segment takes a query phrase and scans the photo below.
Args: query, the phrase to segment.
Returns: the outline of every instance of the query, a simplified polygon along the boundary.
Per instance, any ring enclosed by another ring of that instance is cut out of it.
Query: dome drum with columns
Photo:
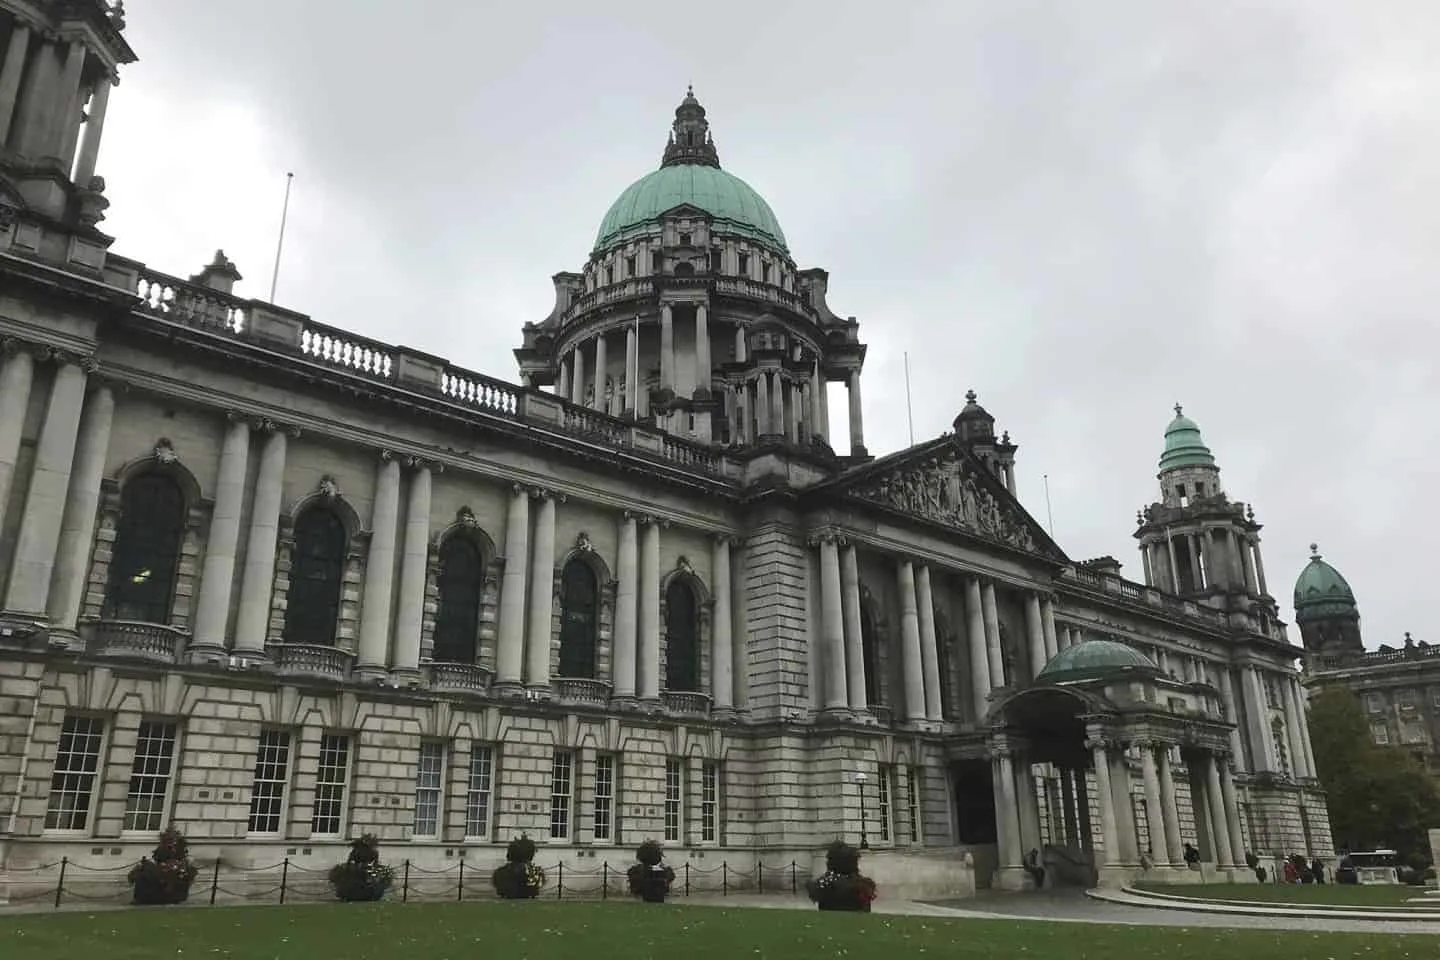
[[[516,351],[523,381],[533,386],[553,386],[557,394],[609,416],[654,424],[667,432],[711,445],[742,446],[779,443],[830,449],[828,387],[843,383],[858,411],[865,346],[858,339],[858,322],[835,315],[826,302],[828,275],[821,269],[797,270],[772,208],[748,184],[721,168],[704,109],[689,90],[676,113],[661,166],[626,189],[603,217],[592,256],[582,272],[556,275],[556,307],[542,323],[525,325],[523,346]],[[859,413],[852,413],[849,439],[852,456],[866,455]]]
[[[457,846],[477,870],[498,864],[508,838],[527,832],[580,883],[630,860],[628,837],[650,836],[741,878],[793,863],[821,868],[827,842],[869,838],[868,870],[884,888],[920,898],[1031,885],[1023,860],[1034,849],[1048,865],[1046,886],[1197,879],[1181,862],[1183,840],[1200,847],[1207,881],[1251,878],[1243,854],[1332,853],[1290,644],[1267,596],[1253,517],[1211,507],[1218,473],[1182,422],[1142,539],[1146,582],[1124,578],[1118,560],[1072,561],[1017,497],[1015,446],[970,392],[949,433],[874,458],[863,452],[858,327],[825,309],[825,272],[795,270],[778,223],[721,171],[702,108],[687,97],[658,171],[615,205],[584,274],[562,275],[556,313],[526,328],[519,385],[406,346],[372,340],[235,291],[241,272],[223,254],[187,280],[116,255],[73,210],[30,204],[0,238],[0,673],[10,709],[0,714],[0,804],[13,814],[0,857],[14,897],[54,889],[60,860],[116,881],[173,821],[206,858],[239,843],[268,863],[300,844],[332,863],[350,836],[371,832],[422,871],[449,872]],[[20,75],[19,107],[0,93],[0,119],[27,151],[98,138],[106,88],[85,87],[116,45],[64,23],[83,3],[45,7],[0,0],[0,77]],[[850,386],[851,459],[828,450],[824,390],[833,381]],[[1213,577],[1197,592],[1167,576],[1162,559],[1189,550]],[[45,156],[0,151],[0,178],[20,183]],[[74,103],[78,110],[45,115],[39,104]]]

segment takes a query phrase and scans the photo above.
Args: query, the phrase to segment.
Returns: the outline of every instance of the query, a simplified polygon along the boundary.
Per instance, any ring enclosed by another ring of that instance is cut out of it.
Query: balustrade
[[[325,680],[344,681],[348,678],[354,657],[352,653],[332,646],[286,643],[270,644],[267,649],[277,673],[290,676],[300,676]]]
[[[246,310],[241,299],[200,285],[141,268],[136,275],[134,292],[141,298],[139,310],[193,327],[238,335],[245,328]]]
[[[601,680],[581,678],[554,678],[551,683],[554,699],[561,703],[565,703],[603,706],[609,702],[612,686],[610,682]]]
[[[356,336],[325,325],[309,322],[301,334],[299,348],[301,354],[309,358],[340,367],[352,372],[389,381],[393,365],[392,348],[387,345]]]
[[[475,407],[483,411],[509,417],[515,416],[518,410],[519,396],[523,389],[518,386],[448,365],[441,374],[440,391],[443,395],[466,405]]]
[[[428,685],[431,689],[475,693],[483,693],[489,690],[494,675],[489,669],[471,663],[432,662],[424,665],[424,669]]]
[[[693,692],[669,691],[661,691],[661,700],[666,711],[671,714],[684,716],[705,717],[709,715],[711,708],[711,697],[703,693]]]
[[[137,659],[165,663],[178,663],[189,641],[189,632],[169,625],[123,620],[97,620],[81,625],[81,634],[87,653],[110,658]]]

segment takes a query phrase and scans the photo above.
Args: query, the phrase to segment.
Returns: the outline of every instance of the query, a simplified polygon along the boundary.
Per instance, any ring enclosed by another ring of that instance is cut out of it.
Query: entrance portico
[[[1050,660],[1031,685],[994,704],[988,745],[994,783],[998,867],[992,885],[1001,889],[1027,889],[1042,878],[1044,886],[1110,886],[1131,882],[1142,873],[1149,882],[1201,882],[1185,861],[1185,845],[1192,842],[1200,854],[1202,877],[1228,881],[1243,874],[1244,849],[1229,760],[1231,725],[1222,718],[1219,692],[1206,685],[1179,682],[1166,677],[1138,650],[1112,640],[1091,640],[1069,647]]]

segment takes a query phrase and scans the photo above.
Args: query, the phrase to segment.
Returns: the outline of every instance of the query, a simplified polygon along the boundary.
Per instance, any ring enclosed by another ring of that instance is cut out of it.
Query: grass
[[[1226,900],[1291,905],[1360,906],[1369,907],[1433,909],[1440,908],[1440,898],[1436,898],[1434,908],[1424,904],[1406,903],[1408,899],[1421,897],[1425,888],[1399,885],[1229,884],[1183,885],[1138,884],[1137,888],[1164,894],[1210,900]]]
[[[1116,958],[1164,956],[1168,960],[1294,960],[1295,956],[1394,960],[1435,956],[1434,936],[1320,933],[1242,929],[1153,927],[821,913],[814,911],[620,903],[524,903],[456,904],[344,904],[280,907],[158,908],[0,917],[0,955],[7,960],[198,958],[250,960],[455,960],[480,956],[521,960],[648,960],[674,957],[683,960],[782,960],[843,955],[848,960],[893,959],[920,953],[956,960],[1022,956],[1034,960],[1112,960]]]

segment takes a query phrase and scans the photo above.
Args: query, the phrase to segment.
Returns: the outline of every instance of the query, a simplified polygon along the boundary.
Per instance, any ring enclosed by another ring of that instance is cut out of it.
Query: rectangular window
[[[660,273],[662,265],[661,254],[657,251],[652,251],[650,255],[650,272],[653,274]]]
[[[254,772],[248,827],[249,833],[280,833],[281,829],[288,778],[288,764],[290,745],[290,733],[278,730],[264,730],[260,735]]]
[[[748,254],[742,253],[738,254],[737,273],[743,277],[748,277],[750,273],[750,262]]]
[[[177,727],[175,723],[146,721],[140,724],[130,778],[122,829],[128,831],[159,832],[165,824],[177,737]]]
[[[618,841],[615,832],[616,759],[614,755],[602,754],[596,756],[596,767],[594,791],[593,838],[596,841]]]
[[[692,238],[690,233],[679,233],[679,245],[689,247],[691,243]]]
[[[880,831],[880,840],[887,842],[891,840],[891,789],[893,778],[893,767],[889,765],[880,765],[878,773],[877,783],[878,797],[877,801]]]
[[[921,807],[920,794],[923,781],[923,769],[917,765],[909,768],[907,779],[907,801],[910,826],[910,842],[914,844],[920,843],[922,838],[921,821]]]
[[[664,840],[668,842],[679,842],[682,836],[684,781],[684,760],[680,758],[668,758],[666,762],[664,806]]]
[[[1389,732],[1387,726],[1383,723],[1371,723],[1371,733],[1373,742],[1378,745],[1389,745]]]
[[[438,741],[421,742],[416,777],[416,793],[414,817],[412,828],[412,837],[429,838],[438,836],[442,810],[444,754],[445,744]]]
[[[626,257],[626,276],[632,278],[636,276],[637,270],[637,264],[636,257],[632,256]]]
[[[720,763],[712,761],[707,761],[702,764],[701,803],[700,807],[701,825],[701,842],[712,843],[719,841],[720,781]]]
[[[321,736],[316,780],[315,797],[312,811],[311,834],[328,835],[341,835],[344,824],[345,796],[348,779],[350,738],[344,735],[326,734]]]
[[[100,762],[104,735],[104,720],[95,717],[69,716],[64,721],[53,770],[45,826],[45,830],[83,831],[89,825],[97,773]]]
[[[570,835],[570,827],[573,785],[573,754],[569,752],[555,752],[552,765],[550,836],[552,840],[568,839]]]
[[[487,745],[472,746],[466,804],[465,837],[488,837],[492,810],[493,757],[492,748]]]

